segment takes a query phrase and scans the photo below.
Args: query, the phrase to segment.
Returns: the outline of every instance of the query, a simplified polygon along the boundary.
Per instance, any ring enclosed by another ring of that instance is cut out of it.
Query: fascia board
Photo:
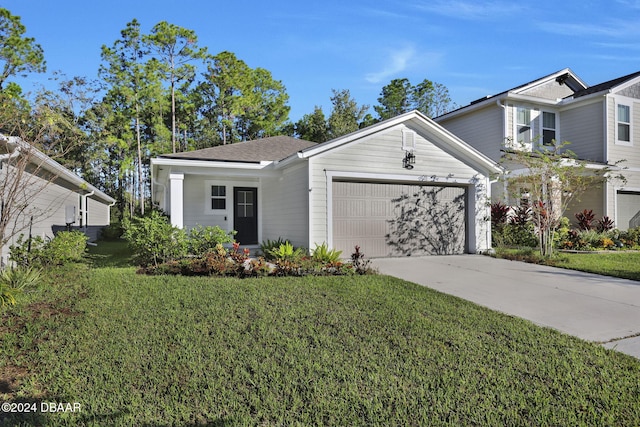
[[[151,166],[164,166],[187,167],[193,167],[219,169],[236,169],[257,170],[261,170],[266,168],[274,163],[273,161],[263,161],[259,163],[230,162],[199,160],[176,159],[164,158],[151,158]]]
[[[99,198],[108,203],[114,203],[117,201],[94,186],[70,171],[59,163],[43,153],[31,145],[18,138],[10,138],[11,142],[15,143],[25,151],[20,151],[25,155],[33,157],[31,163],[52,173],[59,179],[63,180],[74,186],[78,187],[77,191],[82,190],[88,193],[93,193],[91,198]]]

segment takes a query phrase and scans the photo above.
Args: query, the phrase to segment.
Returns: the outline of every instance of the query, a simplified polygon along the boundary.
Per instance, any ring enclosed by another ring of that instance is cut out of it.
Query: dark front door
[[[258,243],[257,196],[257,188],[241,187],[234,187],[234,228],[237,232],[234,239],[241,244],[245,245]]]

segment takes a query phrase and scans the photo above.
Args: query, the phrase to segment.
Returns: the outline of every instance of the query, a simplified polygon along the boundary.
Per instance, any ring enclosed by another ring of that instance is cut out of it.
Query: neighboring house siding
[[[554,100],[563,98],[571,95],[574,93],[568,86],[559,84],[554,80],[542,84],[534,87],[520,92],[521,94]]]
[[[590,104],[582,105],[578,107],[561,111],[559,123],[560,127],[560,136],[561,142],[567,141],[571,143],[566,147],[575,153],[579,159],[601,162],[604,162],[604,152],[606,140],[604,121],[604,102],[595,102]]]
[[[640,168],[640,100],[612,95],[608,97],[607,105],[608,135],[609,144],[608,145],[608,159],[611,164],[624,159],[622,166]],[[632,106],[631,139],[632,144],[628,145],[618,144],[616,141],[616,110],[618,102]]]
[[[263,191],[262,207],[263,233],[262,240],[275,240],[281,237],[290,240],[294,246],[313,248],[313,242],[308,242],[309,231],[308,226],[308,200],[309,194],[307,161],[302,164],[282,170],[282,175],[264,179],[262,187]]]
[[[432,176],[438,176],[438,183],[447,182],[443,177],[448,177],[452,180],[467,181],[478,174],[475,170],[430,142],[418,133],[416,133],[415,165],[413,170],[404,169],[402,163],[404,152],[402,148],[402,129],[411,130],[405,125],[399,125],[384,132],[346,145],[310,158],[312,211],[311,215],[313,226],[311,233],[312,242],[320,243],[328,239],[327,219],[327,172],[342,172],[365,173],[379,176],[382,181],[385,175],[407,175],[417,177],[423,176],[426,181],[432,181]]]
[[[475,148],[496,162],[500,160],[504,137],[503,132],[503,108],[494,104],[475,112],[474,113],[439,121],[438,123],[467,143]]]
[[[88,215],[88,226],[105,226],[109,225],[110,221],[110,210],[109,205],[89,197],[87,201],[89,214]]]
[[[71,205],[76,207],[76,221],[75,225],[79,225],[78,214],[78,194],[68,189],[42,179],[30,176],[31,186],[26,189],[27,194],[34,194],[30,198],[31,202],[22,215],[7,228],[7,236],[15,226],[17,233],[2,250],[2,262],[6,264],[9,253],[9,247],[16,242],[21,234],[28,236],[30,232],[33,237],[38,236],[48,240],[54,237],[53,231],[55,226],[65,226],[65,206]],[[33,216],[33,222],[30,221]]]

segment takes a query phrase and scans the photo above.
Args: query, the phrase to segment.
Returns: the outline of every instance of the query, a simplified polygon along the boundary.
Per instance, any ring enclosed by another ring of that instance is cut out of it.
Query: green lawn
[[[558,267],[629,279],[640,281],[640,252],[632,251],[605,251],[589,253],[571,253],[559,252],[555,253],[553,257],[546,259],[540,257],[537,249],[506,249],[502,248],[497,250],[496,257],[532,262]]]
[[[48,285],[37,296],[38,302],[3,317],[0,371],[23,372],[23,377],[0,388],[0,402],[79,402],[81,413],[36,414],[1,420],[8,425],[120,425],[124,426],[215,425],[640,425],[640,361],[628,356],[388,276],[231,279],[137,276],[133,267],[117,267],[127,260],[123,251],[117,260],[94,256],[95,268],[80,266],[53,271]]]
[[[611,252],[587,254],[563,254],[555,265],[561,267],[611,276],[620,277],[640,281],[640,252],[622,252],[611,251]]]

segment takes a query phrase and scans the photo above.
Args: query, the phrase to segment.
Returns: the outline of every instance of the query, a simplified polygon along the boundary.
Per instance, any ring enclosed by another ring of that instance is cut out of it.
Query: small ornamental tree
[[[507,179],[512,197],[517,199],[521,198],[520,189],[525,188],[529,198],[532,216],[538,236],[540,252],[542,256],[550,256],[553,252],[554,237],[559,225],[559,221],[564,215],[568,207],[572,202],[577,201],[586,190],[611,179],[625,180],[623,176],[614,176],[612,172],[616,169],[616,165],[611,165],[594,168],[590,168],[585,161],[577,159],[576,154],[565,148],[570,142],[556,143],[554,140],[552,145],[541,146],[538,150],[532,151],[523,146],[518,149],[506,150],[502,161],[510,172],[504,175],[503,179]]]

